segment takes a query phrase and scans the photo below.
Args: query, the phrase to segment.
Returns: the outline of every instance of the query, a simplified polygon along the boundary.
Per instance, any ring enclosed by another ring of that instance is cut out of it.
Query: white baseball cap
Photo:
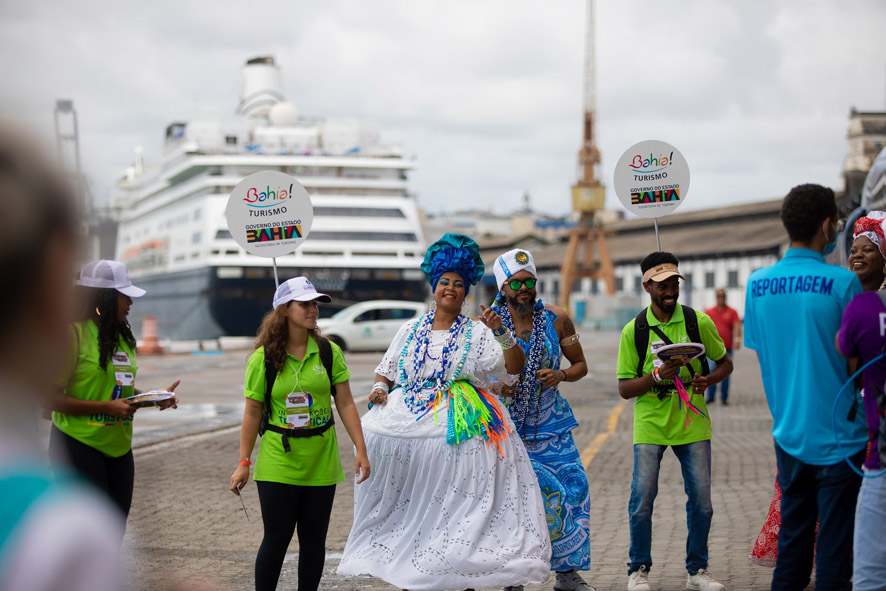
[[[273,300],[273,309],[281,305],[293,301],[303,302],[317,300],[327,303],[333,301],[329,295],[317,292],[315,288],[309,280],[303,276],[299,276],[288,280],[282,283],[277,287]]]
[[[144,289],[134,286],[130,279],[125,265],[121,262],[113,260],[98,260],[86,264],[81,271],[78,285],[94,288],[114,289],[127,296],[134,298],[141,297],[146,293]]]

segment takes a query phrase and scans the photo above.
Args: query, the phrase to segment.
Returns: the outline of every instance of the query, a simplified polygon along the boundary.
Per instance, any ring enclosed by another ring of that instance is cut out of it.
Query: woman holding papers
[[[132,499],[134,476],[132,448],[132,417],[139,406],[152,403],[138,403],[129,398],[142,393],[134,385],[137,370],[135,337],[126,318],[133,299],[144,295],[145,291],[132,285],[124,264],[114,260],[99,260],[85,265],[80,275],[81,306],[80,320],[71,325],[71,364],[60,382],[63,392],[54,399],[50,448],[54,462],[65,462],[83,477],[108,494],[124,515],[128,515]],[[155,403],[162,409],[176,407],[178,399],[173,395],[163,393],[154,397],[166,399]],[[167,390],[171,394],[179,383],[177,379]]]

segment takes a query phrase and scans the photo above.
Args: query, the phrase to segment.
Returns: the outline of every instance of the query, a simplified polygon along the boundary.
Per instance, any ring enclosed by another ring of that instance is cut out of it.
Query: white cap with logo
[[[130,279],[125,265],[121,262],[113,260],[98,260],[86,264],[81,271],[78,285],[86,287],[105,289],[114,289],[127,296],[134,298],[141,297],[146,293],[144,289],[134,286]]]
[[[278,286],[273,299],[273,309],[292,301],[307,302],[305,301],[317,300],[327,303],[333,301],[329,295],[317,292],[315,288],[309,280],[304,275],[287,280]]]

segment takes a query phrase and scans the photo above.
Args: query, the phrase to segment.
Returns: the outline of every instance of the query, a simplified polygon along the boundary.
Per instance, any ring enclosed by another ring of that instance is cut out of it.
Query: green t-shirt
[[[658,393],[650,391],[636,398],[634,413],[634,444],[677,445],[712,439],[710,419],[688,411],[691,422],[687,428],[685,422],[687,409],[679,404],[679,397],[674,388],[669,395],[660,399]],[[694,372],[701,373],[701,364],[707,362],[706,356],[718,361],[726,355],[726,350],[713,322],[708,315],[696,310],[700,336],[706,351],[705,356],[690,362]],[[639,359],[635,344],[634,331],[635,320],[631,320],[623,329],[620,342],[617,365],[617,379],[629,379],[638,377],[636,372]],[[690,342],[685,325],[682,307],[678,304],[669,322],[662,324],[647,307],[646,315],[650,327],[657,326],[674,343],[685,343]],[[656,333],[650,330],[649,346],[644,362],[643,375],[651,373],[655,363],[661,363],[654,351],[664,343]],[[686,387],[693,405],[707,416],[704,393],[693,393],[691,387]],[[691,380],[688,368],[682,367],[679,374],[685,385]],[[673,384],[668,379],[661,384]]]
[[[98,326],[91,320],[73,324],[72,349],[77,352],[76,362],[66,384],[62,384],[66,395],[83,400],[104,401],[134,396],[134,382],[137,370],[135,351],[121,339],[115,352],[104,370],[99,366]],[[131,450],[132,438],[132,417],[120,418],[105,414],[81,415],[70,415],[52,412],[53,424],[63,432],[77,440],[96,449],[109,457],[119,457]]]
[[[254,473],[254,480],[306,486],[322,486],[335,484],[344,480],[335,429],[331,427],[321,434],[303,438],[289,438],[291,452],[285,452],[282,445],[282,435],[268,430],[262,438]],[[321,426],[332,419],[330,386],[326,371],[320,359],[318,345],[309,337],[304,362],[288,354],[283,368],[276,377],[272,392],[270,424],[285,427],[288,423],[296,427],[312,428]],[[260,347],[248,359],[245,380],[245,397],[264,402],[266,386],[264,358],[264,349]],[[332,378],[335,385],[346,381],[350,378],[340,347],[331,342],[333,354]]]

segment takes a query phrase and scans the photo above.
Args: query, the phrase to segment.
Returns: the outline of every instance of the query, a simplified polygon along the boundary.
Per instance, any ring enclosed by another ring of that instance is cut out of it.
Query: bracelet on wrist
[[[492,331],[493,335],[497,337],[500,336],[504,335],[508,330],[505,326],[501,326],[500,328],[496,329],[492,329]]]
[[[249,466],[253,463],[249,460],[247,459],[245,460],[240,460],[239,463],[240,466]]]
[[[507,330],[507,331],[504,335],[494,337],[497,343],[501,346],[503,350],[507,350],[511,348],[516,345],[516,339],[511,331]]]
[[[382,391],[386,394],[389,394],[390,386],[386,382],[378,381],[374,383],[370,393],[377,390]]]
[[[654,367],[653,369],[652,376],[656,384],[657,383],[661,383],[662,379],[659,372],[659,368],[658,367]]]
[[[567,379],[567,375],[565,371],[565,370],[560,369],[559,371],[562,373],[562,377],[563,376],[561,381],[565,382]]]

